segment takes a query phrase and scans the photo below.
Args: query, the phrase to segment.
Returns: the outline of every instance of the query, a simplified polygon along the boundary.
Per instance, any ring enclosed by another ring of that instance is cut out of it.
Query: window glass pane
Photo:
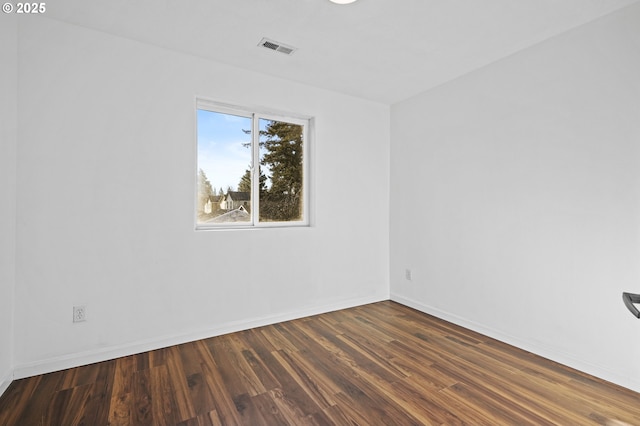
[[[303,126],[280,121],[260,119],[259,125],[260,133],[259,143],[260,153],[259,221],[264,222],[303,221]]]
[[[197,225],[205,225],[244,222],[251,222],[251,175],[250,170],[252,161],[251,136],[252,118],[198,109],[197,114],[197,151],[198,187]]]

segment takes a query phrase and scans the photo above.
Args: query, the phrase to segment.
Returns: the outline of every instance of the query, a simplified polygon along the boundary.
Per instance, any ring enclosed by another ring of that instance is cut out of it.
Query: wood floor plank
[[[31,378],[18,380],[14,381],[5,392],[0,399],[0,425],[7,425],[18,424],[17,421],[27,406],[30,399],[32,399],[37,388],[38,388],[43,376],[36,376]]]
[[[355,363],[344,352],[334,350],[326,341],[322,345],[318,344],[314,351],[304,351],[305,356],[312,362],[314,369],[314,374],[320,375],[330,379],[337,384],[344,396],[354,401],[354,405],[360,406],[369,413],[374,413],[379,422],[383,424],[396,424],[404,422],[408,424],[419,424],[411,414],[405,412],[392,401],[374,390],[375,384],[362,379],[364,369],[354,374]],[[315,356],[315,352],[319,352],[322,347],[330,356],[321,357]],[[290,328],[291,332],[297,334],[301,333],[299,326],[295,329]],[[306,343],[313,347],[312,339]]]
[[[348,358],[348,363],[377,376],[383,381],[392,382],[400,379],[405,376],[402,372],[390,366],[376,354],[369,353],[362,347],[346,339],[342,338],[341,334],[336,335],[323,328],[321,323],[316,322],[307,322],[304,329],[312,336],[317,336],[322,338],[328,342],[327,349],[339,356],[343,354]]]
[[[267,421],[267,424],[285,424],[308,425],[307,417],[298,406],[281,391],[277,388],[266,393],[252,397],[253,403],[260,412],[262,417]]]
[[[247,394],[254,396],[266,391],[259,379],[241,354],[237,353],[229,336],[220,336],[220,339],[208,339],[206,343],[218,366],[219,372],[224,382],[226,390],[235,398]]]
[[[393,302],[386,301],[220,336],[125,357],[114,360],[14,381],[0,399],[0,426],[60,425],[156,425],[160,426],[289,425],[640,425],[640,394]]]
[[[34,425],[41,424],[47,415],[49,405],[54,398],[56,393],[61,389],[61,384],[66,372],[59,371],[43,375],[32,395],[33,396],[26,401],[26,405],[22,408],[20,417],[16,421],[16,425]]]
[[[337,388],[332,388],[327,381],[322,382],[322,378],[315,374],[309,374],[312,370],[297,353],[290,354],[285,351],[279,351],[272,354],[275,360],[279,363],[283,370],[292,380],[283,383],[284,385],[281,389],[289,400],[294,401],[301,411],[306,414],[312,414],[335,403],[332,397]]]
[[[285,351],[274,352],[273,356],[277,359],[284,369],[297,383],[301,388],[306,390],[305,394],[310,398],[317,407],[323,409],[336,404],[335,395],[342,391],[341,387],[329,377],[324,375],[318,374],[312,361],[312,357],[308,356],[308,352],[302,352],[288,353]]]
[[[241,424],[239,414],[232,397],[225,386],[223,378],[220,372],[220,368],[218,364],[214,359],[212,354],[203,340],[202,344],[197,346],[200,356],[203,360],[202,367],[204,376],[208,386],[214,396],[214,402],[216,407],[215,416],[222,424],[237,425]],[[212,420],[215,417],[210,416]]]
[[[116,426],[127,426],[132,424],[132,410],[131,406],[133,397],[133,387],[134,361],[133,357],[123,357],[117,359],[113,379],[112,392],[109,407],[109,411],[108,424]]]
[[[90,384],[89,395],[84,410],[83,423],[87,425],[94,425],[107,424],[109,415],[108,409],[111,398],[116,363],[114,360],[97,364],[98,369],[95,382]]]
[[[134,373],[133,380],[134,385],[133,396],[133,423],[137,425],[153,425],[154,420],[151,399],[150,373],[148,369],[143,369]]]
[[[199,350],[198,346],[204,344],[200,341],[185,344],[181,346],[180,354],[183,368],[186,378],[190,394],[190,398],[194,411],[196,415],[207,413],[215,409],[215,404],[211,391],[207,385],[202,368],[202,364],[205,359],[201,356],[202,350]]]
[[[190,396],[190,392],[188,386],[188,381],[181,360],[180,352],[183,346],[172,346],[167,353],[167,369],[174,392],[174,396],[176,405],[177,420],[186,420],[197,416]]]
[[[150,367],[156,367],[166,365],[168,354],[170,348],[163,348],[149,352],[149,359]]]
[[[359,421],[349,416],[341,406],[337,405],[334,405],[322,411],[330,421],[332,425],[352,425],[367,424],[361,422],[366,422],[366,419],[363,418]]]
[[[150,389],[152,416],[156,426],[169,426],[177,424],[179,420],[179,415],[177,411],[177,404],[175,398],[175,394],[166,364],[161,364],[152,367],[149,371],[151,384]]]
[[[434,402],[432,398],[437,391],[426,392],[421,388],[414,386],[413,382],[409,380],[402,380],[391,384],[391,395],[395,395],[395,400],[405,409],[410,412],[424,424],[463,425],[462,421],[446,407]]]

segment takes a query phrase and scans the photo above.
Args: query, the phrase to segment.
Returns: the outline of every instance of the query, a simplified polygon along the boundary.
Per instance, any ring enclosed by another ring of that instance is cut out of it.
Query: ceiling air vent
[[[288,46],[276,41],[267,38],[263,38],[258,45],[258,46],[262,47],[279,52],[289,55],[293,53],[297,49],[291,46]]]

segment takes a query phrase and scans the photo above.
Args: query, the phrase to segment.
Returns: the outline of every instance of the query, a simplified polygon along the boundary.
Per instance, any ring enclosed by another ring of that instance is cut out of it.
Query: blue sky
[[[251,143],[251,136],[241,130],[251,130],[251,118],[219,113],[203,110],[197,110],[197,121],[198,168],[204,171],[216,192],[222,187],[225,192],[230,185],[233,190],[236,190],[241,177],[250,166],[251,160],[251,149],[242,145]]]

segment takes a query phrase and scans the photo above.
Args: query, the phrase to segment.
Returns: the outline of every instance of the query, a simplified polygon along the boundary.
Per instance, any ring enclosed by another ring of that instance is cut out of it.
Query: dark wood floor
[[[468,424],[473,425],[590,425],[640,425],[640,394],[619,387],[395,303],[383,302],[217,337],[105,362],[15,381],[0,399],[0,425],[368,425]]]

